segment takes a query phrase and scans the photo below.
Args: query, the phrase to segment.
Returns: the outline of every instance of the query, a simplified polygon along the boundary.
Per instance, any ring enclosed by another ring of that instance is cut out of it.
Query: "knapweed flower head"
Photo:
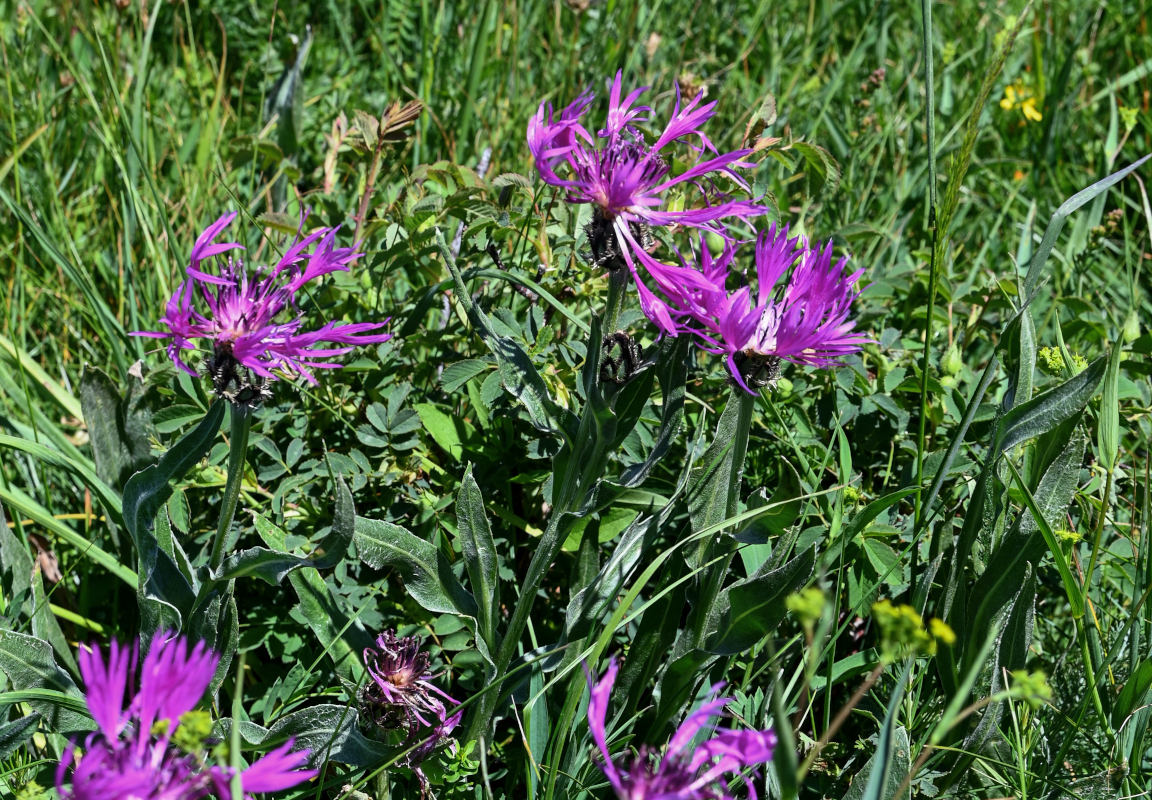
[[[643,747],[635,755],[612,757],[607,744],[606,717],[610,694],[618,671],[617,660],[612,659],[603,677],[592,686],[588,712],[589,727],[594,741],[603,756],[602,769],[619,800],[732,800],[727,786],[736,776],[742,779],[752,800],[756,800],[757,794],[750,778],[742,774],[745,769],[769,761],[777,742],[774,732],[724,729],[715,730],[712,738],[694,745],[700,734],[722,716],[729,699],[717,697],[722,684],[712,687],[712,699],[690,714],[677,730],[661,754]]]
[[[735,249],[729,245],[721,256],[713,258],[702,241],[699,273],[708,277],[707,289],[682,288],[675,303],[685,310],[690,321],[680,323],[682,330],[696,333],[703,349],[725,356],[733,380],[749,393],[775,382],[782,361],[821,368],[831,368],[872,340],[856,330],[850,315],[853,301],[861,294],[857,284],[864,270],[848,273],[846,256],[834,262],[832,244],[811,246],[801,237],[788,237],[788,228],[773,226],[759,235],[754,247],[755,280],[746,279],[732,292],[727,287],[729,268]]]
[[[267,396],[265,382],[298,375],[315,385],[314,369],[339,367],[341,363],[330,360],[361,345],[388,341],[392,334],[370,334],[388,323],[328,323],[313,331],[302,330],[305,321],[296,303],[296,294],[307,283],[334,271],[348,271],[351,263],[362,255],[355,247],[335,247],[337,228],[321,228],[305,236],[300,234],[274,266],[252,268],[230,252],[243,249],[239,243],[214,241],[237,216],[235,212],[224,215],[201,233],[193,246],[186,279],[172,296],[160,321],[168,331],[140,331],[132,335],[170,340],[166,350],[177,367],[192,375],[198,374],[186,351],[198,349],[195,340],[206,341],[209,352],[204,364],[218,394],[235,403],[256,404]],[[219,270],[211,272],[203,268],[212,259]]]
[[[450,711],[460,704],[431,681],[430,659],[427,653],[421,651],[418,637],[398,637],[394,631],[385,631],[377,637],[375,648],[365,648],[363,655],[366,669],[371,679],[360,692],[360,709],[364,719],[377,732],[400,731],[408,744],[421,743],[408,757],[409,765],[416,765],[441,743],[448,741],[452,731],[460,723],[461,711]]]
[[[190,647],[187,639],[170,634],[157,634],[141,663],[138,646],[123,646],[113,640],[106,657],[99,648],[81,648],[77,659],[86,687],[86,704],[98,727],[79,747],[73,741],[56,771],[56,784],[60,800],[196,800],[209,797],[230,798],[231,767],[211,764],[205,741],[212,727],[209,713],[194,710],[211,681],[220,657],[201,643]],[[288,788],[315,776],[317,772],[298,768],[307,760],[308,751],[292,751],[292,740],[261,757],[240,774],[244,796]],[[64,784],[71,767],[70,787]]]
[[[527,139],[538,170],[546,183],[564,189],[568,202],[593,204],[593,218],[586,231],[592,264],[610,270],[627,268],[634,279],[645,314],[664,332],[675,336],[677,330],[667,305],[641,280],[640,267],[665,294],[686,282],[702,284],[702,278],[691,270],[657,261],[650,253],[656,247],[651,228],[676,225],[709,230],[724,235],[730,222],[762,214],[766,208],[751,201],[730,197],[722,192],[714,180],[722,175],[746,191],[748,187],[737,170],[755,165],[743,160],[752,150],[740,150],[721,154],[701,128],[714,114],[715,102],[703,103],[703,91],[682,107],[678,86],[672,117],[649,145],[637,124],[651,120],[651,108],[636,103],[646,86],[623,96],[622,73],[618,72],[611,87],[606,125],[593,136],[581,121],[595,98],[589,90],[556,114],[550,104],[542,104],[528,126]],[[685,145],[698,159],[696,163],[672,175],[670,147],[675,144]],[[677,188],[690,190],[693,197],[672,208],[665,196]]]

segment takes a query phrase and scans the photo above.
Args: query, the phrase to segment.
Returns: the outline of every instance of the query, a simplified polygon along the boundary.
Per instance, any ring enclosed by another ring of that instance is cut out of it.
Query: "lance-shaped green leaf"
[[[97,472],[104,482],[119,487],[136,471],[151,460],[149,433],[151,415],[140,402],[142,391],[129,387],[127,398],[123,395],[120,386],[101,370],[87,365],[84,370],[80,383],[80,398]]]
[[[354,540],[360,559],[373,568],[380,569],[390,566],[399,572],[410,595],[424,608],[435,613],[449,613],[475,617],[477,613],[477,602],[463,587],[452,572],[450,564],[437,548],[396,524],[357,516]]]
[[[224,561],[214,577],[215,581],[225,581],[243,577],[256,577],[272,585],[278,585],[287,574],[302,567],[311,567],[317,569],[328,569],[337,565],[344,557],[353,539],[355,527],[355,511],[352,496],[345,482],[338,478],[337,483],[334,518],[331,531],[317,545],[312,556],[299,556],[279,550],[262,547],[250,548],[233,554]],[[261,515],[257,515],[254,522],[258,528],[277,528],[274,524]],[[265,530],[260,536],[267,541],[271,534]],[[282,541],[285,535],[283,531],[278,531],[278,538]]]
[[[1051,429],[1081,412],[1098,387],[1105,371],[1105,359],[1099,358],[1079,373],[1063,383],[1013,408],[1002,417],[998,425],[996,442],[992,455],[994,460],[1002,453]]]
[[[1152,658],[1146,658],[1141,661],[1128,677],[1117,697],[1111,711],[1111,721],[1114,729],[1121,730],[1128,716],[1146,703],[1147,692],[1152,688]]]
[[[908,659],[889,701],[884,719],[878,737],[875,751],[871,759],[854,781],[845,796],[845,800],[902,800],[894,796],[911,764],[909,738],[905,728],[896,724],[911,668],[914,660]],[[863,779],[864,774],[868,775],[866,783]]]
[[[987,559],[987,566],[972,590],[969,615],[973,622],[971,627],[974,636],[982,637],[988,625],[1017,594],[1031,562],[1037,564],[1048,549],[1033,511],[1025,510]],[[1046,527],[1051,525],[1046,521],[1059,519],[1071,502],[1077,488],[1086,444],[1084,436],[1073,429],[1059,454],[1042,476],[1032,499],[1034,506],[1042,514]]]
[[[1119,446],[1119,367],[1124,355],[1119,339],[1114,345],[1108,361],[1106,374],[1104,378],[1097,433],[1098,455],[1102,465],[1109,473],[1115,468]]]
[[[123,504],[124,522],[137,549],[140,578],[138,593],[143,618],[142,628],[149,632],[169,627],[183,628],[184,618],[191,612],[200,588],[180,568],[182,553],[178,554],[166,513],[160,514],[173,491],[172,482],[181,479],[188,470],[208,453],[221,424],[225,403],[218,400],[210,409],[198,426],[180,439],[157,463],[138,472],[129,479],[125,487]],[[162,516],[161,525],[156,524],[158,515]]]
[[[184,436],[160,458],[159,462],[138,472],[129,479],[124,489],[123,510],[125,524],[139,549],[143,535],[152,529],[154,521],[159,510],[172,494],[171,482],[178,480],[208,453],[220,427],[226,403],[217,400],[209,409],[204,418],[197,427]]]
[[[624,487],[635,487],[642,483],[655,465],[663,458],[680,430],[683,418],[689,346],[691,337],[683,336],[662,342],[656,368],[662,396],[660,425],[655,442],[647,458],[642,462],[629,466],[622,471],[619,484]]]
[[[692,468],[687,487],[687,498],[693,531],[699,531],[738,514],[738,500],[746,453],[751,412],[755,399],[737,388],[731,394],[718,422],[712,443]],[[705,540],[700,546],[700,553],[708,546]]]
[[[265,747],[294,738],[296,743],[294,749],[309,749],[311,763],[318,764],[333,761],[363,768],[373,768],[403,751],[366,737],[360,732],[357,709],[347,706],[326,704],[308,707],[281,717],[268,728]]]
[[[0,759],[6,759],[34,735],[42,718],[39,713],[34,712],[9,723],[0,726]]]
[[[714,604],[709,610],[706,626],[705,649],[709,652],[722,655],[730,655],[744,651],[756,644],[777,627],[786,613],[785,598],[805,585],[813,574],[815,559],[814,546],[776,569],[769,569],[772,563],[768,561],[756,574],[725,587],[718,595]]]
[[[61,693],[82,702],[83,696],[71,678],[59,666],[54,658],[52,646],[47,642],[34,636],[13,631],[0,630],[0,669],[6,674],[13,689],[19,691],[37,689],[45,689]],[[77,713],[74,705],[70,708],[48,700],[38,700],[28,699],[29,705],[46,719],[53,730],[63,733],[89,730],[93,727],[91,719],[85,714]]]
[[[1057,238],[1063,227],[1068,216],[1113,186],[1148,160],[1152,155],[1146,155],[1130,165],[1108,176],[1075,194],[1064,202],[1052,216],[1039,246],[1033,255],[1024,283],[1024,297],[1029,298],[1037,286],[1043,266],[1055,244]]]
[[[497,644],[495,637],[500,605],[500,588],[498,576],[498,557],[495,544],[485,511],[483,498],[469,464],[463,478],[456,502],[456,513],[458,524],[458,538],[464,558],[470,587],[478,608],[476,615],[481,634],[491,651]]]
[[[991,623],[990,630],[1000,630],[993,656],[990,671],[991,679],[989,695],[995,695],[1004,688],[1004,673],[1025,667],[1034,627],[1034,613],[1036,593],[1035,573],[1029,564],[1018,593],[1007,613]],[[976,727],[965,740],[963,750],[969,752],[979,752],[990,739],[997,734],[1003,710],[1003,700],[991,703],[985,711]]]

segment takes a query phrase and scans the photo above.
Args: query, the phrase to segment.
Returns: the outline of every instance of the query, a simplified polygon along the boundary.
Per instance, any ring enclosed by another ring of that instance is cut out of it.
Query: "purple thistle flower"
[[[613,759],[608,748],[605,724],[610,694],[618,671],[617,660],[613,658],[602,678],[592,687],[587,716],[592,737],[603,757],[601,768],[620,800],[732,800],[733,796],[726,788],[732,777],[740,777],[747,788],[750,800],[756,800],[757,794],[750,778],[741,774],[744,769],[770,760],[777,741],[774,731],[716,730],[714,736],[692,749],[692,742],[720,716],[730,699],[716,697],[723,684],[712,686],[711,700],[689,715],[676,731],[661,755],[646,747],[630,758]]]
[[[448,695],[430,681],[430,656],[421,650],[418,637],[398,637],[394,631],[384,631],[377,638],[377,648],[365,648],[363,655],[366,668],[372,679],[361,692],[361,706],[373,724],[382,729],[400,729],[413,739],[424,729],[432,731],[432,747],[450,734],[460,721],[461,712],[449,714],[448,708],[458,706],[459,702]]]
[[[138,670],[138,646],[126,647],[113,640],[106,659],[99,648],[81,648],[77,660],[87,688],[86,703],[99,729],[85,738],[80,756],[73,741],[56,770],[56,787],[61,800],[197,800],[208,797],[228,798],[232,768],[206,764],[202,746],[205,731],[196,732],[197,725],[210,724],[206,712],[193,711],[212,679],[220,657],[201,642],[189,649],[188,640],[171,633],[157,635]],[[246,798],[254,792],[273,791],[295,785],[317,775],[316,771],[298,769],[307,759],[308,751],[290,752],[291,740],[259,759],[240,774]],[[72,773],[68,790],[64,785],[69,766]],[[139,690],[128,697],[138,679]]]
[[[449,708],[460,704],[430,681],[430,656],[421,650],[418,637],[398,637],[394,631],[384,631],[377,638],[377,647],[363,650],[365,666],[372,680],[363,687],[360,693],[360,709],[364,715],[370,733],[402,732],[404,746],[417,745],[405,758],[404,764],[411,768],[420,782],[422,797],[429,793],[430,785],[419,764],[445,741],[453,749],[455,745],[449,736],[461,720],[462,712],[449,713]]]
[[[284,376],[299,375],[315,385],[312,369],[340,367],[340,363],[328,360],[361,345],[388,341],[392,334],[367,334],[388,323],[327,323],[315,331],[301,331],[304,320],[297,308],[295,294],[307,283],[330,272],[349,269],[349,265],[362,255],[355,247],[337,248],[334,241],[338,228],[321,228],[305,237],[300,235],[274,267],[250,269],[238,258],[220,258],[220,275],[202,270],[204,261],[243,247],[235,242],[217,243],[213,241],[238,216],[234,211],[219,218],[200,235],[193,246],[186,278],[167,303],[161,322],[168,331],[137,331],[131,335],[170,340],[166,351],[177,367],[192,375],[198,374],[182,352],[197,349],[194,340],[208,340],[212,351],[205,363],[217,393],[236,403],[256,404],[267,395],[264,383]],[[255,382],[245,379],[241,369],[256,376]],[[287,311],[288,321],[277,321]],[[203,312],[193,304],[199,298]]]
[[[855,331],[855,322],[849,318],[852,304],[862,291],[856,286],[864,270],[847,273],[847,256],[832,262],[832,244],[811,246],[800,236],[788,238],[788,228],[773,226],[759,235],[755,245],[756,287],[747,284],[730,293],[725,286],[727,267],[735,250],[730,244],[722,255],[714,259],[701,241],[701,274],[708,276],[711,285],[702,291],[692,287],[679,293],[679,299],[698,327],[683,325],[681,330],[693,330],[701,340],[702,349],[725,356],[732,378],[750,394],[776,380],[781,360],[825,369],[834,366],[872,340],[865,334]]]
[[[650,227],[680,225],[727,234],[722,219],[746,219],[763,213],[767,208],[749,201],[732,199],[718,190],[712,179],[722,173],[746,191],[748,186],[736,170],[755,165],[741,160],[753,151],[745,149],[720,155],[701,127],[714,115],[715,102],[702,104],[703,91],[682,108],[678,86],[672,118],[650,146],[634,123],[651,119],[651,108],[634,104],[647,87],[636,89],[622,99],[622,72],[617,73],[611,89],[607,122],[594,139],[581,122],[594,97],[587,91],[556,115],[550,104],[542,103],[528,127],[527,140],[543,181],[565,190],[568,202],[593,204],[593,219],[586,229],[593,265],[611,270],[627,267],[637,287],[644,313],[664,332],[674,336],[679,330],[666,303],[644,283],[637,268],[641,266],[663,292],[688,284],[706,289],[697,271],[657,261],[650,253],[655,244]],[[677,142],[684,142],[697,154],[715,154],[672,176],[668,161],[659,151]],[[663,207],[665,193],[680,184],[694,186],[704,203],[676,210]],[[571,178],[561,178],[556,169],[566,162]]]

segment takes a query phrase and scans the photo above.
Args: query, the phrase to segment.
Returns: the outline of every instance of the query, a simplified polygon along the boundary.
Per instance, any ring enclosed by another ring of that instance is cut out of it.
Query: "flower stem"
[[[542,580],[558,554],[567,532],[566,523],[574,521],[569,514],[578,509],[603,474],[604,444],[596,418],[604,401],[600,395],[598,363],[592,371],[594,377],[582,411],[576,436],[569,440],[560,455],[570,450],[570,455],[563,461],[559,455],[553,464],[563,465],[563,476],[554,489],[552,511],[521,584],[519,597],[495,658],[495,672],[471,719],[463,741],[474,741],[487,731],[501,693],[500,686],[515,655]],[[587,359],[600,359],[603,343],[603,333],[616,330],[629,277],[627,270],[617,270],[610,273],[608,295],[599,327],[595,326],[587,346]]]
[[[213,542],[209,566],[214,573],[219,568],[224,558],[224,549],[235,513],[242,481],[253,410],[246,406],[232,404],[231,409],[231,434],[229,460],[226,485],[218,522],[216,536]]]

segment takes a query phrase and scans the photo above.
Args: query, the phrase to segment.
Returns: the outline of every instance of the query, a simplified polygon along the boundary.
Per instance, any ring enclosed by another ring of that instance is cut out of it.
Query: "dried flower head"
[[[211,681],[220,657],[201,642],[190,648],[187,640],[174,634],[158,634],[138,668],[138,648],[112,642],[106,660],[100,648],[81,648],[77,660],[87,688],[86,703],[99,729],[84,740],[81,755],[73,741],[56,771],[57,792],[62,800],[195,800],[208,797],[229,798],[232,767],[210,765],[204,742],[211,729],[210,717],[194,709]],[[291,751],[291,740],[260,758],[240,774],[246,799],[256,792],[270,792],[293,786],[315,776],[316,771],[298,769],[307,759],[308,751]],[[72,774],[69,788],[64,788],[69,766]],[[138,680],[138,690],[129,696]]]
[[[587,91],[556,115],[550,104],[542,104],[529,124],[527,139],[543,181],[565,190],[568,202],[593,204],[593,218],[586,231],[591,263],[607,270],[627,268],[633,277],[644,312],[663,332],[674,335],[679,331],[665,302],[641,279],[638,264],[665,295],[686,283],[702,285],[702,280],[693,270],[660,262],[650,254],[655,247],[652,227],[677,225],[708,230],[724,235],[727,228],[720,220],[746,219],[765,212],[765,206],[725,195],[714,181],[721,174],[746,191],[748,187],[736,169],[754,166],[743,160],[752,150],[741,150],[720,154],[701,126],[714,115],[715,102],[703,104],[703,90],[683,108],[678,87],[671,119],[650,145],[637,124],[650,120],[651,108],[635,104],[647,87],[637,89],[622,98],[622,73],[618,72],[611,87],[606,125],[593,137],[580,121],[595,97]],[[680,142],[698,157],[713,153],[674,176],[667,149]],[[666,193],[677,187],[692,189],[700,202],[689,200],[684,207],[671,208],[665,201]],[[570,177],[563,177],[556,171],[565,163]]]
[[[726,356],[732,379],[750,393],[775,382],[782,361],[822,368],[838,365],[846,355],[860,351],[862,345],[871,341],[866,335],[854,330],[855,322],[849,318],[853,302],[860,294],[857,284],[864,271],[847,274],[847,257],[833,263],[831,245],[811,247],[800,237],[788,237],[788,228],[778,229],[775,225],[760,234],[755,246],[755,281],[741,280],[742,285],[730,293],[726,285],[734,248],[728,245],[723,256],[713,258],[701,241],[700,274],[709,277],[708,287],[702,291],[692,287],[680,290],[678,302],[695,324],[682,324],[682,330],[691,330],[699,336],[703,349]]]
[[[177,367],[192,375],[198,374],[183,351],[197,349],[194,340],[207,340],[211,348],[204,365],[217,393],[237,405],[257,405],[268,397],[266,382],[298,374],[315,385],[312,369],[340,367],[331,358],[348,352],[361,345],[388,341],[392,334],[368,334],[388,323],[328,323],[313,331],[302,331],[304,319],[297,306],[295,293],[312,280],[338,270],[348,271],[350,264],[362,255],[353,247],[335,247],[336,228],[321,228],[309,235],[299,235],[275,266],[268,268],[248,268],[240,258],[222,255],[242,247],[237,242],[217,243],[213,242],[236,217],[235,212],[222,216],[200,235],[193,247],[186,278],[167,303],[165,315],[159,320],[168,331],[139,331],[132,335],[170,340],[166,350]],[[204,271],[202,264],[215,257],[220,275]]]
[[[366,648],[363,653],[365,666],[372,680],[365,685],[360,694],[360,710],[365,721],[379,732],[399,731],[408,745],[419,742],[420,746],[408,757],[409,766],[415,766],[440,744],[446,742],[461,718],[461,712],[449,713],[459,703],[431,682],[429,655],[421,650],[417,637],[398,637],[394,631],[385,631],[378,636],[375,648]]]
[[[717,730],[713,737],[693,748],[692,743],[702,731],[719,718],[730,699],[716,697],[722,683],[713,687],[711,700],[689,715],[674,734],[662,754],[645,747],[629,758],[612,758],[608,748],[605,724],[609,698],[618,670],[618,663],[612,658],[603,677],[592,686],[587,718],[593,739],[603,757],[602,770],[620,800],[731,800],[732,795],[726,788],[732,777],[741,776],[751,800],[756,800],[757,794],[749,777],[740,775],[744,769],[769,761],[776,745],[776,737],[772,730],[761,731]]]

